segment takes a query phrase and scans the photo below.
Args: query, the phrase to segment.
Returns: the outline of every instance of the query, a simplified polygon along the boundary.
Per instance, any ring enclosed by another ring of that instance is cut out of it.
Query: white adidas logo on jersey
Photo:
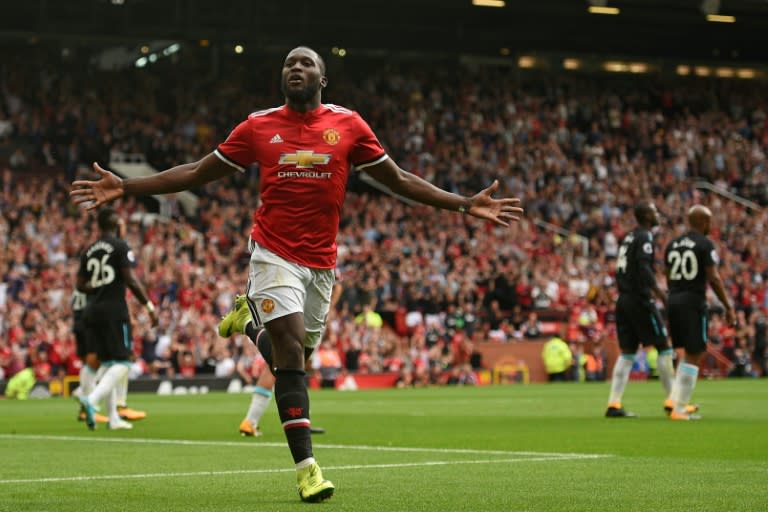
[[[279,134],[275,134],[269,142],[271,144],[280,143],[284,142],[280,135]]]

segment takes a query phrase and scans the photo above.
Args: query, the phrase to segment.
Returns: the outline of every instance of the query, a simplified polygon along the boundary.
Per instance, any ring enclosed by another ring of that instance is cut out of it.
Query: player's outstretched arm
[[[478,218],[488,220],[502,226],[508,226],[510,222],[518,221],[523,213],[519,198],[506,198],[496,199],[491,196],[499,187],[498,180],[485,189],[471,197],[465,197],[445,191],[437,187],[416,175],[402,169],[389,158],[380,163],[366,168],[366,172],[376,180],[386,186],[393,192],[408,198],[434,207],[466,213]]]
[[[97,163],[93,163],[93,169],[99,174],[100,179],[94,181],[88,180],[77,180],[73,182],[70,196],[76,204],[87,204],[86,209],[91,210],[125,195],[149,195],[175,193],[199,186],[234,173],[236,169],[224,162],[212,153],[198,161],[180,165],[150,176],[135,178],[122,179],[113,173],[103,168]]]

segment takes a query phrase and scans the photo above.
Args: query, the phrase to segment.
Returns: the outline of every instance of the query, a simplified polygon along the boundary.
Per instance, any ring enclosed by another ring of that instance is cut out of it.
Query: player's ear
[[[328,85],[328,80],[326,76],[321,76],[320,83],[321,87],[324,88]]]

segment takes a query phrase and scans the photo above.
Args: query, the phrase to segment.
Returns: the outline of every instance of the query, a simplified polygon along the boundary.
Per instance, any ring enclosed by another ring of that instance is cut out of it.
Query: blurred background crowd
[[[471,195],[499,179],[499,194],[520,197],[526,210],[524,221],[505,230],[468,217],[404,203],[369,187],[359,175],[351,177],[338,240],[342,294],[314,364],[354,372],[401,372],[400,385],[424,385],[437,382],[472,383],[471,369],[483,367],[479,344],[541,341],[561,332],[574,351],[600,358],[605,344],[613,339],[614,263],[620,240],[635,225],[631,207],[640,199],[653,198],[664,218],[656,239],[659,249],[683,230],[687,207],[702,201],[715,213],[713,234],[722,259],[721,275],[738,308],[739,326],[729,329],[720,323],[714,296],[710,339],[732,363],[733,374],[764,374],[766,343],[768,220],[764,207],[768,200],[768,97],[762,82],[682,77],[563,74],[441,60],[430,62],[360,62],[329,65],[330,84],[322,99],[360,111],[392,157],[403,167],[448,190]],[[77,373],[70,303],[80,250],[96,236],[95,217],[75,208],[67,198],[71,179],[89,175],[89,163],[139,155],[158,170],[205,156],[251,111],[283,104],[279,89],[280,59],[254,61],[217,73],[193,54],[156,65],[150,73],[141,70],[103,71],[37,48],[6,57],[0,68],[0,378],[9,378],[24,367],[33,366],[38,381]],[[141,307],[133,307],[135,354],[133,376],[238,376],[249,385],[263,369],[263,361],[246,337],[218,338],[215,326],[247,281],[247,236],[258,199],[257,167],[244,174],[197,189],[198,210],[190,216],[172,201],[171,216],[160,216],[152,198],[126,198],[115,205],[128,221],[127,241],[138,257],[136,272],[161,310],[160,326],[152,330]],[[749,201],[734,201],[697,186],[699,180]],[[664,284],[660,259],[657,278]]]

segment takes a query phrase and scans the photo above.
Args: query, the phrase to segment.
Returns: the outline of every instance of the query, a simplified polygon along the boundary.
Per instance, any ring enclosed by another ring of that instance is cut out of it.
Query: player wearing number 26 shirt
[[[126,242],[118,237],[118,222],[110,218],[113,212],[108,210],[102,210],[99,214],[99,223],[100,237],[83,251],[80,257],[80,268],[78,272],[78,280],[87,290],[87,303],[82,313],[88,343],[93,345],[102,360],[129,360],[131,355],[130,320],[128,312],[128,304],[125,300],[126,282],[123,275],[124,269],[129,269],[135,264],[133,255]]]
[[[97,220],[101,236],[86,248],[81,255],[77,279],[77,289],[87,295],[87,303],[82,313],[82,317],[87,343],[91,348],[95,348],[101,361],[129,361],[131,354],[130,318],[126,297],[126,288],[130,288],[139,301],[145,304],[149,303],[145,289],[133,274],[132,268],[135,264],[134,256],[127,244],[121,237],[124,226],[123,222],[115,211],[107,207],[99,212]]]
[[[146,306],[153,324],[157,325],[157,316],[143,286],[133,274],[134,257],[123,238],[125,234],[125,223],[112,208],[104,208],[98,212],[97,220],[100,237],[83,251],[77,276],[77,290],[87,296],[86,305],[82,312],[85,340],[89,358],[94,351],[106,371],[93,389],[82,389],[79,398],[88,428],[93,430],[96,425],[96,407],[102,400],[106,401],[110,429],[132,428],[131,424],[121,420],[117,410],[117,389],[124,383],[128,373],[132,351],[132,344],[129,313],[125,295],[127,287]],[[98,366],[97,361],[92,360],[87,363],[94,369]],[[81,388],[91,388],[92,382],[87,385],[81,381]]]

